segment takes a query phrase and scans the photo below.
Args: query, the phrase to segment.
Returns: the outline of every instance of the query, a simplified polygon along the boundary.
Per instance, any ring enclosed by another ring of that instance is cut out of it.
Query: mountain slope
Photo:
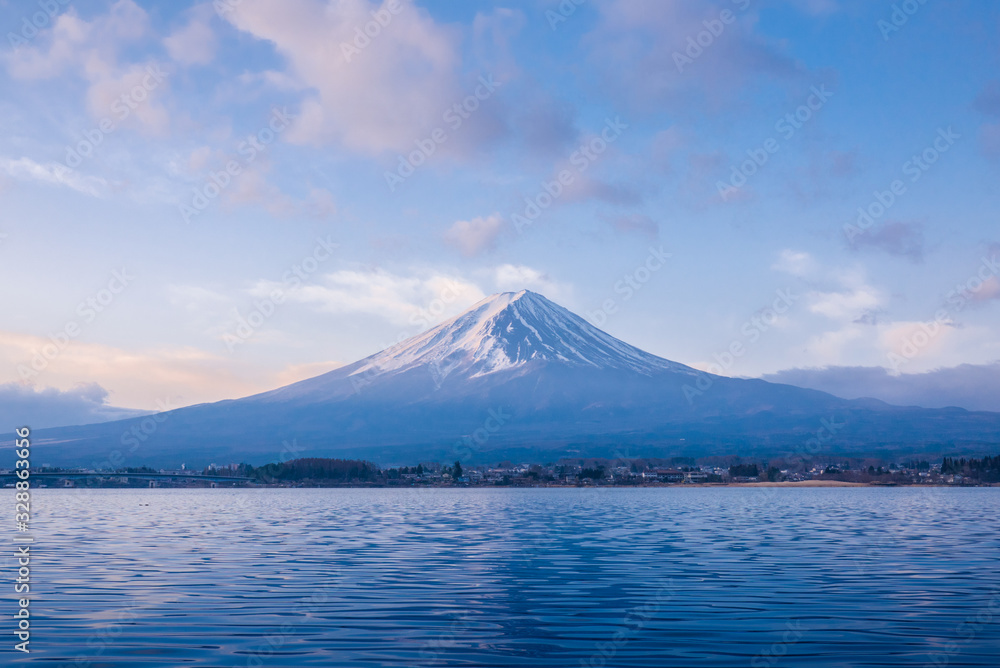
[[[1000,442],[1000,414],[895,407],[873,400],[846,401],[825,393],[762,381],[716,377],[645,352],[616,339],[540,295],[525,291],[490,296],[454,319],[360,361],[316,377],[244,399],[194,406],[147,418],[43,431],[35,435],[48,463],[91,465],[122,458],[126,464],[171,465],[243,460],[258,463],[298,456],[353,456],[390,464],[461,456],[474,461],[513,457],[553,460],[564,454],[695,454],[792,451],[828,429],[821,446],[829,450],[864,452],[877,448],[970,447]]]
[[[689,367],[652,355],[619,340],[592,326],[580,317],[533,292],[523,290],[493,295],[474,305],[464,313],[429,330],[346,367],[261,395],[257,398],[290,399],[294,397],[318,396],[338,386],[345,377],[354,391],[378,381],[390,382],[411,371],[426,374],[438,388],[447,380],[449,385],[502,372],[521,373],[549,361],[570,368],[588,368],[594,370],[620,370],[648,376],[668,370],[692,376],[699,372]]]

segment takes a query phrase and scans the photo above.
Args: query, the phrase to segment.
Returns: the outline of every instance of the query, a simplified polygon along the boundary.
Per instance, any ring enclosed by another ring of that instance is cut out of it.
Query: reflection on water
[[[33,492],[32,661],[48,666],[473,666],[1000,666],[1000,489],[819,489],[697,488],[693,489],[631,489],[45,490]],[[7,598],[4,616],[10,621],[14,603]],[[16,660],[9,641],[0,651]]]

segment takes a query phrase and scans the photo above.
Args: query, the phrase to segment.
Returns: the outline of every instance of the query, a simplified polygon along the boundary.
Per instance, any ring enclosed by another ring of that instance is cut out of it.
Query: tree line
[[[302,458],[279,463],[271,463],[258,467],[243,463],[237,467],[235,474],[267,483],[280,482],[305,481],[340,482],[375,481],[379,474],[379,469],[375,464],[361,460],[328,459],[324,458]]]
[[[956,459],[947,457],[943,459],[941,470],[942,474],[948,474],[961,475],[987,482],[1000,482],[1000,455],[992,457],[988,455],[981,459],[967,458]]]

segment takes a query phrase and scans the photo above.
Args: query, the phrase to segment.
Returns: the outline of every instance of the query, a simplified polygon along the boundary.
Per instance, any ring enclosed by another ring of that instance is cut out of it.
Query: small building
[[[684,472],[677,469],[672,469],[658,468],[654,470],[659,479],[665,482],[682,482],[684,479]]]

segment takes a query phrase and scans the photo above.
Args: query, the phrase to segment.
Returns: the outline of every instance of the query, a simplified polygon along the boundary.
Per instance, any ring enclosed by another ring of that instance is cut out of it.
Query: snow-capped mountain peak
[[[431,329],[361,361],[351,375],[363,374],[366,378],[428,364],[441,378],[461,369],[466,377],[476,377],[525,366],[533,362],[546,362],[578,366],[627,370],[647,375],[663,371],[694,372],[690,368],[647,353],[612,337],[566,309],[531,291],[523,290],[492,295],[474,305],[465,312]]]
[[[289,454],[289,443],[301,457],[352,457],[394,462],[450,461],[467,456],[483,461],[553,461],[562,456],[662,456],[666,453],[732,455],[734,444],[770,448],[775,455],[792,451],[822,422],[831,420],[847,427],[827,444],[833,451],[862,452],[870,446],[884,452],[887,433],[905,443],[998,443],[1000,414],[893,407],[869,400],[847,401],[825,393],[752,379],[711,377],[712,392],[701,392],[696,370],[641,351],[611,336],[537,294],[523,291],[494,295],[441,325],[363,360],[294,384],[239,399],[172,410],[140,453],[143,463],[229,459],[264,463]],[[75,465],[93,461],[118,445],[122,434],[144,418],[48,431],[40,445]]]

